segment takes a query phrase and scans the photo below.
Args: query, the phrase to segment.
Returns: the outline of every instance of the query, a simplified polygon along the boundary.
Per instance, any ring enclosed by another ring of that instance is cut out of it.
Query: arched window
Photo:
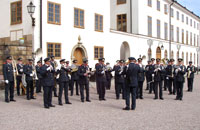
[[[190,61],[192,61],[192,53],[190,53]]]
[[[184,57],[184,52],[182,52],[182,54],[183,64],[185,62]]]
[[[148,59],[149,61],[152,57],[152,52],[150,47],[148,50]]]
[[[164,53],[164,58],[167,59],[168,58],[168,54],[166,49]]]
[[[174,58],[174,53],[175,52],[171,51],[171,58],[175,59]]]
[[[196,54],[194,52],[194,65],[196,65]]]
[[[157,47],[156,52],[156,58],[160,58],[161,60],[161,48],[159,47]]]

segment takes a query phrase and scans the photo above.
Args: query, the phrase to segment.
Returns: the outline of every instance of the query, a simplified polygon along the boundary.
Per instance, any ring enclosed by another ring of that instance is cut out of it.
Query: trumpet
[[[17,67],[16,62],[13,57],[12,55],[12,65],[13,69],[14,81],[14,85],[16,88],[17,84],[16,76],[19,75]]]

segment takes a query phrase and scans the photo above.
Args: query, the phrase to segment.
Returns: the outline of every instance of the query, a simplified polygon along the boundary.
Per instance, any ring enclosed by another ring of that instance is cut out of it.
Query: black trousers
[[[36,80],[36,93],[41,92],[41,79],[37,79],[39,80]]]
[[[121,92],[122,94],[122,98],[125,99],[126,98],[125,94],[126,95],[125,85],[122,81],[122,83],[117,83],[116,81],[116,89],[115,94],[116,92],[116,98],[119,99],[120,97],[120,91],[123,91]]]
[[[111,79],[107,79],[107,83],[106,81],[107,85],[106,83],[106,89],[110,90],[111,86]]]
[[[43,92],[44,92],[43,96],[44,102],[44,106],[47,107],[51,105],[52,105],[52,90],[54,86],[43,86]]]
[[[165,76],[164,83],[164,90],[167,90],[167,83],[168,81]]]
[[[97,94],[99,94],[99,82],[96,78],[96,84]]]
[[[155,95],[156,100],[158,97],[158,86],[159,88],[159,98],[162,98],[163,97],[162,88],[162,81],[155,81],[154,85]]]
[[[135,109],[136,107],[136,93],[137,87],[134,87],[126,86],[126,107],[130,108],[130,93],[131,95],[132,101],[131,108]]]
[[[33,98],[34,91],[33,82],[32,80],[26,80],[27,84],[27,89],[26,87],[27,95],[27,99]]]
[[[17,95],[20,95],[20,83],[22,83],[22,76],[17,76],[16,80],[17,78]],[[23,90],[22,88],[22,92],[23,94]]]
[[[81,101],[84,101],[84,88],[86,91],[86,100],[89,100],[89,84],[87,83],[85,84],[80,84],[80,89]]]
[[[191,91],[192,93],[193,89],[193,80],[195,79],[191,78],[189,78],[187,79],[188,83],[188,91]]]
[[[155,93],[154,87],[155,89],[154,84],[154,82],[151,82],[150,85],[149,93],[152,93],[152,91]]]
[[[104,81],[99,81],[99,99],[105,99],[105,94],[106,82]]]
[[[142,98],[143,96],[143,81],[138,81],[138,85],[137,90],[136,97],[138,97]]]
[[[14,98],[14,81],[10,82],[10,80],[8,84],[5,84],[5,101],[9,101],[9,97],[8,99],[9,95],[9,91],[10,93],[10,100],[13,100]]]
[[[73,95],[74,91],[74,83],[76,86],[76,95],[79,95],[79,91],[78,84],[79,86],[78,80],[73,80],[72,78],[71,83],[71,95]]]
[[[149,90],[150,88],[150,83],[149,85],[150,79],[146,77],[146,82],[147,80],[146,84],[147,82],[146,86],[146,90]]]
[[[58,102],[61,103],[62,103],[62,98],[63,90],[64,88],[65,102],[66,103],[70,102],[69,101],[68,94],[69,82],[60,82],[59,85],[59,89]]]
[[[177,91],[176,84],[176,80],[174,78],[173,83],[173,94],[176,94],[176,89]]]
[[[169,94],[172,94],[172,87],[173,79],[169,79],[168,82],[168,86]]]
[[[184,82],[178,82],[177,80],[176,84],[177,90],[177,97],[175,98],[179,99],[182,99],[183,97],[183,86]]]
[[[54,80],[54,87],[52,89],[54,92],[54,96],[57,96],[57,82],[55,78]]]

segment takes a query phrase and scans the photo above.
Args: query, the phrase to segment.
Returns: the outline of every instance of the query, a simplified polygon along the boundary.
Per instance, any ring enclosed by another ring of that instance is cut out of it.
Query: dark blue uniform
[[[133,111],[136,107],[136,92],[138,85],[138,75],[140,71],[140,69],[139,65],[138,65],[134,63],[130,63],[124,70],[126,73],[126,87],[125,85],[126,89],[126,108],[130,109],[130,93],[132,97],[132,102],[131,109],[133,109]]]
[[[124,71],[123,73],[124,69],[124,66],[119,66],[121,65],[115,67],[115,78],[116,82],[115,80],[116,83],[116,87],[115,91],[116,95],[116,99],[119,99],[120,97],[120,90],[122,90],[122,98],[125,99],[125,84]]]
[[[58,97],[57,94],[57,89],[56,76],[56,72],[54,75],[54,87],[52,88],[54,92],[54,96],[57,97]],[[56,63],[52,61],[50,62],[52,67],[53,67],[54,71],[56,70],[55,66],[56,68],[55,64]]]
[[[185,77],[184,76],[186,72],[186,67],[182,65],[178,65],[178,67],[177,65],[174,71],[175,75],[176,86],[177,90],[177,95],[176,99],[178,100],[182,100],[183,96],[183,85],[185,81]]]
[[[5,83],[5,101],[8,102],[9,102],[8,94],[9,96],[8,92],[10,91],[10,101],[14,100],[14,80],[13,69],[12,64],[9,63],[3,64],[3,74],[5,82],[6,80],[9,82]]]
[[[105,71],[106,75],[106,81],[107,85],[106,83],[106,89],[109,90],[110,90],[111,86],[112,72],[111,74],[112,70],[113,69],[108,69]]]
[[[188,91],[191,91],[192,93],[193,89],[193,84],[194,78],[194,74],[196,71],[196,70],[195,66],[191,65],[193,66],[188,66],[186,71],[187,73],[188,89]]]
[[[71,73],[71,96],[73,96],[74,90],[74,83],[76,86],[76,95],[79,95],[79,86],[78,88],[79,85],[78,80],[79,82],[79,77],[77,71],[78,71],[78,67],[75,65],[73,65],[77,67],[77,70]]]
[[[151,81],[150,86],[149,93],[151,94],[153,90],[155,94],[154,85],[154,75],[155,65],[153,64],[151,65],[149,65],[149,69],[150,79],[150,83]]]
[[[42,76],[40,72],[40,70],[41,66],[37,65],[36,66],[36,71],[38,79],[37,81],[36,79],[36,93],[42,92],[41,91],[41,84]]]
[[[168,65],[166,68],[166,74],[167,84],[169,92],[169,94],[172,94],[174,92],[175,94],[175,88],[174,86],[172,91],[172,84],[174,81],[174,72],[175,66],[173,65]]]
[[[105,100],[105,95],[106,81],[105,69],[105,65],[101,64],[97,64],[96,67],[96,76],[97,82],[99,89],[98,91],[99,95],[99,100]]]
[[[89,94],[89,78],[88,77],[90,73],[87,72],[89,72],[89,66],[85,66],[84,64],[80,66],[79,65],[78,71],[79,81],[80,87],[81,101],[84,102],[84,88],[86,91],[86,101],[90,101]],[[83,75],[86,73],[88,73],[88,75],[88,76]]]
[[[72,71],[70,69],[63,66],[62,66],[60,70],[57,71],[57,74],[59,74],[59,80],[58,78],[59,84],[59,92],[58,99],[59,105],[62,105],[62,98],[63,90],[64,88],[65,102],[67,104],[71,104],[69,101],[68,95],[69,83],[70,80],[69,79],[68,72]]]
[[[149,90],[150,88],[150,83],[149,83],[151,80],[151,76],[150,72],[149,68],[150,70],[150,65],[146,65],[145,69],[145,73],[146,79],[147,83],[146,81],[147,85],[146,90]]]
[[[33,99],[34,99],[33,93],[34,94],[33,79],[33,66],[28,64],[23,67],[24,73],[26,76],[27,89],[26,87],[27,94],[27,98],[28,100]]]
[[[145,69],[143,65],[140,65],[140,71],[138,75],[138,85],[137,94],[137,98],[143,99],[143,85],[145,78]]]
[[[49,66],[45,64],[45,65],[42,66],[40,70],[42,77],[42,82],[41,82],[43,87],[44,95],[44,107],[48,107],[47,108],[52,105],[52,90],[54,86],[54,71],[55,73],[54,69],[47,70],[47,69]]]
[[[19,97],[20,93],[20,83],[22,83],[22,80],[23,68],[24,65],[22,64],[17,64],[17,70],[18,68],[17,72],[18,70],[18,74],[16,78],[17,78],[17,94]],[[22,93],[24,93],[23,89],[22,88]]]

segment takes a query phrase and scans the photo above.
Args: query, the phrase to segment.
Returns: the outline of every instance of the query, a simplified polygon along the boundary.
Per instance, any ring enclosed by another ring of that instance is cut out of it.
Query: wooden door
[[[156,51],[156,58],[162,59],[161,58],[161,50],[159,46]]]
[[[82,50],[79,48],[77,48],[74,52],[74,56],[77,61],[77,64],[80,65],[84,62],[82,62],[83,57]]]

